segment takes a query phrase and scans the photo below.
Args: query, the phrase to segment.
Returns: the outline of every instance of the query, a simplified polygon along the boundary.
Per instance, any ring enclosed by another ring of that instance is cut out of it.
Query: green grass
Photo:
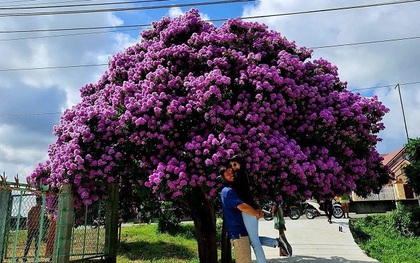
[[[197,242],[193,235],[193,225],[189,224],[181,225],[181,229],[178,234],[174,236],[158,233],[157,228],[157,224],[153,224],[149,225],[145,224],[137,225],[123,227],[121,231],[121,240],[119,245],[117,263],[124,263],[132,262],[143,263],[148,263],[152,262],[157,263],[199,263],[198,257]]]
[[[374,215],[363,218],[355,219],[351,219],[350,226],[355,240],[362,249],[371,257],[376,259],[382,263],[413,263],[420,262],[420,237],[404,237],[395,227],[395,217],[391,214],[380,215]]]

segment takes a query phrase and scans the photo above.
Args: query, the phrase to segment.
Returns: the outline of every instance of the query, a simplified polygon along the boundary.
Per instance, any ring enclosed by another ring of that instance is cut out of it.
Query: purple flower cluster
[[[184,15],[175,19],[166,18],[154,23],[152,29],[142,32],[142,41],[114,56],[109,63],[109,69],[96,84],[89,84],[81,89],[82,102],[66,111],[54,131],[58,139],[49,149],[49,161],[39,166],[30,176],[31,180],[44,182],[56,187],[66,183],[73,184],[77,206],[88,205],[107,195],[106,183],[119,182],[122,191],[130,191],[130,184],[139,184],[150,188],[162,199],[181,198],[193,189],[199,189],[210,199],[216,195],[219,184],[217,177],[219,168],[233,155],[241,155],[246,161],[246,168],[253,179],[252,186],[263,194],[275,194],[279,200],[287,195],[294,196],[330,195],[356,189],[361,195],[377,189],[388,180],[387,170],[381,164],[381,158],[375,149],[378,132],[384,128],[381,119],[388,110],[376,97],[364,98],[347,90],[346,83],[339,81],[337,69],[324,59],[310,60],[312,50],[297,47],[277,32],[269,30],[265,25],[237,20],[230,20],[218,28],[202,20],[198,14],[198,10],[192,9]]]

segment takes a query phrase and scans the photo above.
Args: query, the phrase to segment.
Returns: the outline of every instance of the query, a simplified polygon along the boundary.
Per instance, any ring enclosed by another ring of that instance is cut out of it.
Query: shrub
[[[161,233],[167,233],[173,235],[179,233],[181,229],[180,225],[182,216],[183,216],[181,210],[173,206],[169,203],[163,203],[162,206],[162,210],[160,214],[159,213],[158,224],[158,231]]]
[[[180,227],[180,219],[171,211],[166,211],[168,212],[163,213],[159,216],[158,225],[158,231],[161,233],[167,233],[172,235],[175,234],[179,231]]]
[[[355,241],[357,243],[364,243],[368,241],[370,239],[371,235],[367,234],[363,226],[363,222],[365,221],[352,219],[349,221],[349,225]]]
[[[420,237],[420,207],[416,208],[415,207],[412,211],[412,220],[414,224],[416,224],[415,230],[414,232],[415,236]]]
[[[397,208],[392,213],[390,217],[392,222],[393,227],[398,231],[405,237],[413,237],[420,234],[420,229],[419,231],[420,223],[420,208],[410,208],[405,206],[401,204],[397,204]]]

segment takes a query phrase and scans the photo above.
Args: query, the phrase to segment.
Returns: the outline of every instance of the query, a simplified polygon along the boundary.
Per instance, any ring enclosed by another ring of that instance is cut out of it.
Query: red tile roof
[[[381,162],[385,165],[388,165],[394,158],[398,156],[398,155],[404,148],[405,147],[401,147],[396,150],[388,154],[380,155],[385,159]]]

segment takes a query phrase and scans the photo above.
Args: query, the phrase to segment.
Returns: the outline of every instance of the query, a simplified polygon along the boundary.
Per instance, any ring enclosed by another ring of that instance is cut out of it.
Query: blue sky
[[[30,173],[38,163],[47,160],[47,147],[57,139],[52,134],[53,126],[57,124],[62,112],[80,101],[79,89],[89,83],[96,83],[105,70],[109,57],[139,41],[140,30],[71,30],[27,32],[36,30],[77,28],[147,24],[164,16],[178,16],[191,7],[178,8],[178,4],[212,2],[217,0],[196,0],[150,1],[142,6],[169,5],[173,7],[153,10],[114,12],[98,12],[83,14],[56,14],[64,8],[35,9],[44,6],[78,4],[80,7],[69,7],[64,10],[75,10],[132,7],[141,7],[140,3],[134,4],[83,7],[87,4],[121,2],[122,0],[105,1],[87,0],[35,0],[31,1],[5,0],[0,3],[1,8],[29,7],[29,9],[0,10],[0,96],[2,100],[0,104],[0,172],[4,172],[11,178],[18,174],[24,177]],[[402,146],[406,141],[400,101],[395,85],[400,82],[409,135],[414,138],[420,136],[420,127],[418,120],[420,113],[420,70],[419,65],[420,17],[418,13],[420,3],[416,2],[383,5],[384,1],[374,0],[365,1],[325,0],[261,0],[247,3],[195,6],[205,19],[212,19],[277,15],[270,17],[246,20],[264,23],[298,45],[314,48],[313,59],[322,57],[338,67],[340,79],[348,82],[348,88],[365,96],[377,96],[392,111],[383,119],[387,129],[380,134],[383,140],[378,146],[379,153],[389,153]],[[41,11],[50,11],[50,15],[33,15]],[[31,15],[16,15],[16,13],[26,13]],[[218,27],[220,22],[214,22]]]

